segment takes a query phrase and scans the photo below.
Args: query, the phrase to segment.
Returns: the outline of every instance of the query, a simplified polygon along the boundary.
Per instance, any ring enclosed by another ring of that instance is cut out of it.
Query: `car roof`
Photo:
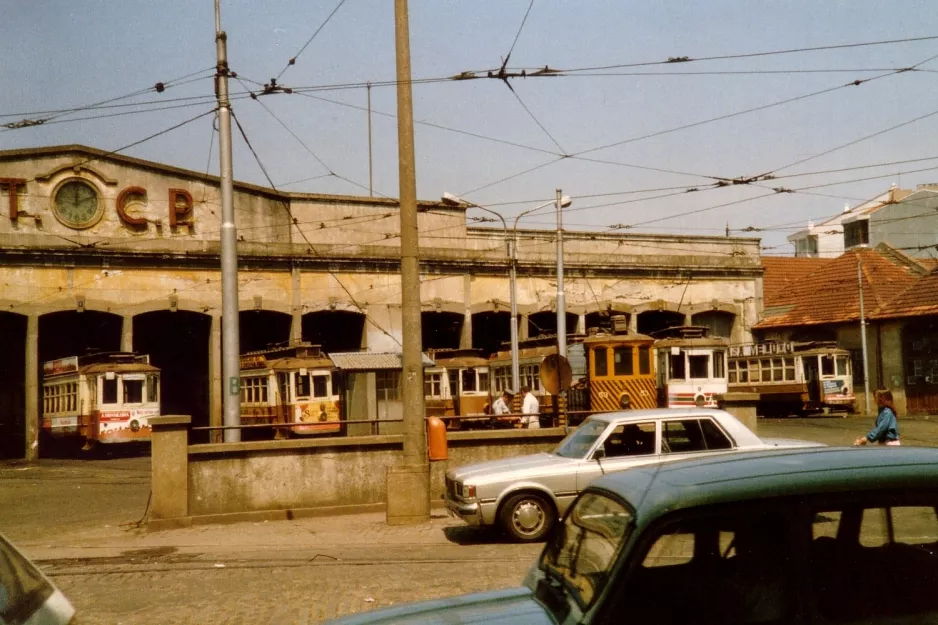
[[[637,523],[644,525],[669,512],[717,504],[725,504],[783,496],[802,496],[830,493],[877,491],[885,492],[913,488],[938,490],[938,449],[907,447],[827,448],[820,447],[785,451],[750,452],[640,467],[607,475],[594,481],[590,488],[606,490],[625,498],[634,507]]]
[[[593,421],[611,422],[614,421],[637,421],[652,418],[691,416],[701,416],[718,414],[723,415],[729,414],[721,410],[691,407],[693,408],[661,408],[651,409],[629,410],[606,413],[600,413],[591,415],[589,419]]]

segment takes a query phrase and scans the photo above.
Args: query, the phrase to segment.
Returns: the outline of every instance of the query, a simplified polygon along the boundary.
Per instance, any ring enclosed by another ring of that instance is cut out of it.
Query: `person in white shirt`
[[[507,415],[511,413],[510,403],[511,404],[512,395],[509,391],[505,390],[498,399],[496,399],[492,406],[492,414],[496,416]]]
[[[540,409],[540,405],[538,399],[534,396],[529,387],[523,387],[521,391],[523,395],[522,412],[523,414],[521,422],[523,427],[530,429],[535,429],[540,427],[540,419],[539,415]]]

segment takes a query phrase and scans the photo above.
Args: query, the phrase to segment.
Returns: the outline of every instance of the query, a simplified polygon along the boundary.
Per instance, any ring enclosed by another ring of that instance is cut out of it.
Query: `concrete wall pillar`
[[[636,334],[638,331],[638,314],[633,312],[628,314],[628,323],[629,333]]]
[[[220,315],[212,315],[209,342],[209,426],[223,426],[222,403],[222,336],[221,319]],[[222,430],[212,430],[210,436],[211,442],[223,442]]]
[[[37,462],[39,457],[39,386],[40,382],[39,343],[39,315],[32,314],[27,317],[27,331],[25,349],[25,458],[27,462]]]
[[[122,318],[121,351],[126,352],[133,352],[133,315],[124,315]]]
[[[574,332],[580,334],[586,334],[586,315],[581,313],[578,317],[577,323]]]
[[[527,314],[519,314],[518,317],[519,328],[518,329],[518,340],[525,340],[529,338],[529,320]]]
[[[187,415],[167,415],[148,419],[152,428],[151,451],[151,493],[150,520],[180,519],[188,516],[188,429],[192,418]]]
[[[471,284],[472,276],[466,273],[463,277],[464,319],[461,330],[459,348],[466,349],[473,347],[472,342],[472,323],[471,300]]]
[[[290,342],[299,342],[302,338],[302,313],[303,315],[301,296],[301,276],[299,268],[295,266],[291,270],[291,292],[292,298],[291,307],[292,321],[291,319],[290,338]]]

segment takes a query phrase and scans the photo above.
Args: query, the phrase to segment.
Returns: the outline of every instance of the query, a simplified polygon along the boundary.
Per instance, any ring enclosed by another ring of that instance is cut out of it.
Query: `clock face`
[[[88,228],[95,224],[100,218],[103,212],[96,189],[89,183],[77,180],[70,180],[59,186],[54,195],[53,208],[55,215],[63,224],[76,229]]]

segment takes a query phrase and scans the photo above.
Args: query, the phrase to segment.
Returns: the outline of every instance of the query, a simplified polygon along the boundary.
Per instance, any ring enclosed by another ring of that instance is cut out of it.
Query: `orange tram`
[[[335,368],[331,359],[321,351],[320,346],[303,343],[245,353],[240,357],[241,409],[242,423],[246,425],[290,425],[290,428],[274,428],[276,438],[283,438],[291,434],[302,435],[334,434],[340,432],[343,419],[343,375]]]

